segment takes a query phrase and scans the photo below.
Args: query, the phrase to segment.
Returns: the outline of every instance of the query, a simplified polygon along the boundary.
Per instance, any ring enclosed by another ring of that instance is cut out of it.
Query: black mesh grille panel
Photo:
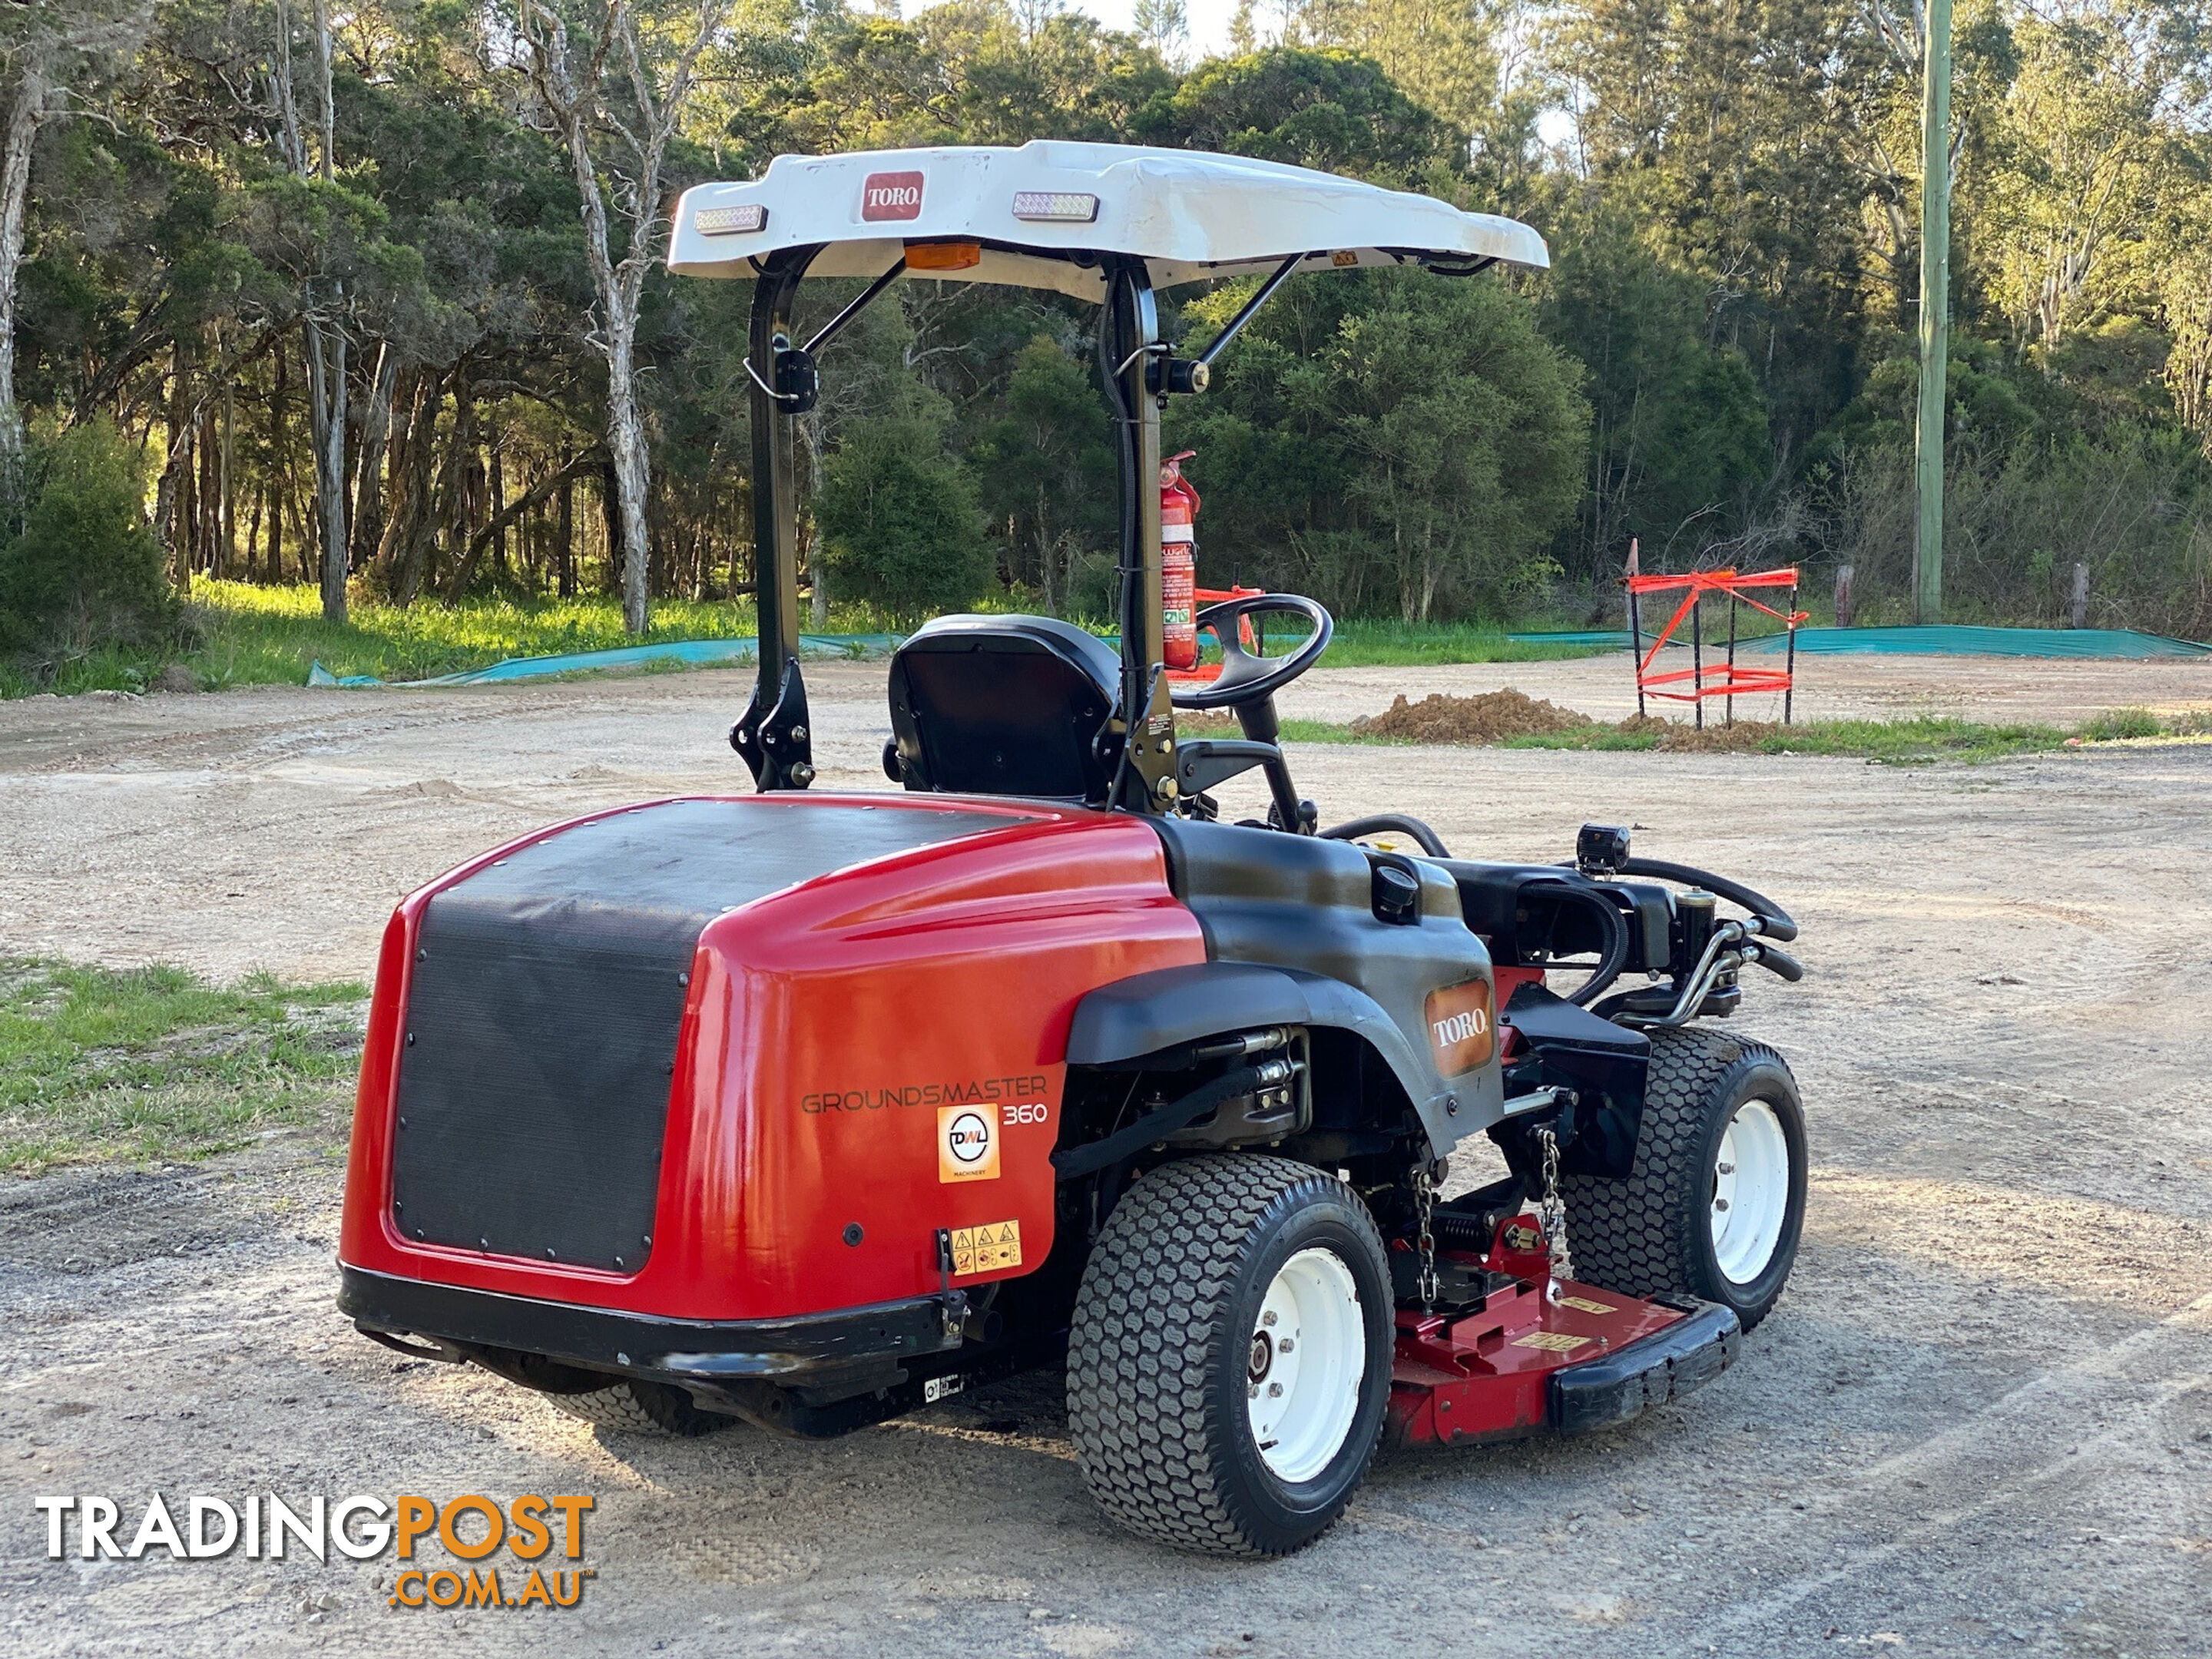
[[[435,896],[425,914],[410,994],[393,1150],[395,1222],[410,1239],[498,1254],[635,1272],[649,1252],[673,1064],[696,941],[706,923],[721,912],[841,866],[1016,822],[999,816],[859,806],[686,800],[601,818],[538,843]]]

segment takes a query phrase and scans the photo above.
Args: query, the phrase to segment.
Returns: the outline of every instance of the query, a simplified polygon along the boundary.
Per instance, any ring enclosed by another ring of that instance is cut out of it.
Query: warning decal
[[[1538,1331],[1516,1339],[1510,1346],[1549,1352],[1569,1352],[1594,1340],[1589,1337],[1555,1332]]]
[[[1614,1306],[1577,1296],[1563,1296],[1558,1298],[1559,1305],[1573,1308],[1593,1315],[1608,1315],[1617,1310]]]
[[[1017,1219],[951,1230],[954,1277],[965,1276],[1021,1267],[1023,1261],[1019,1224]]]

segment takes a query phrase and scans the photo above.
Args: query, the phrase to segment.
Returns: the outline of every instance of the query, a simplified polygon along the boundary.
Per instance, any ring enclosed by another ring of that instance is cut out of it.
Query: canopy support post
[[[778,355],[791,350],[792,313],[796,289],[817,249],[811,246],[783,251],[767,258],[756,289],[750,323],[750,363],[758,676],[751,703],[730,732],[730,744],[746,762],[761,792],[806,788],[814,779],[809,720],[799,662],[796,478],[792,415],[777,380]]]
[[[1101,372],[1117,425],[1121,510],[1119,613],[1122,666],[1119,719],[1122,747],[1109,803],[1137,811],[1158,812],[1172,804],[1177,792],[1173,714],[1164,669],[1160,498],[1160,407],[1164,397],[1152,389],[1152,359],[1161,352],[1157,305],[1148,270],[1141,259],[1116,259],[1109,265],[1108,289],[1100,319]]]

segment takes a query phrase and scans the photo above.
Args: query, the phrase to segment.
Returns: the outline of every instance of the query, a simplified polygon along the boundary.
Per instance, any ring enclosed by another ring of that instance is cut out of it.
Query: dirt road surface
[[[1808,1232],[1794,1285],[1734,1370],[1699,1395],[1611,1436],[1386,1461],[1335,1532],[1286,1563],[1228,1565],[1168,1554],[1109,1532],[1085,1497],[1052,1377],[1006,1385],[828,1445],[784,1442],[743,1427],[699,1443],[601,1438],[490,1376],[405,1359],[359,1339],[331,1307],[342,1153],[336,1133],[301,1133],[194,1167],[67,1171],[0,1188],[0,1641],[8,1654],[511,1653],[1086,1656],[2011,1654],[2204,1657],[2212,1632],[2212,745],[2127,746],[1986,766],[1898,769],[1795,757],[1306,748],[1292,764],[1331,818],[1395,805],[1425,817],[1476,856],[1561,857],[1584,818],[1634,823],[1640,849],[1760,879],[1801,916],[1806,982],[1751,986],[1741,1023],[1792,1057],[1809,1106],[1814,1167]],[[742,784],[721,734],[744,697],[741,676],[696,675],[446,693],[258,693],[0,705],[0,938],[8,951],[365,979],[383,916],[408,887],[508,833],[611,801]],[[154,1490],[171,1496],[594,1493],[583,1559],[598,1575],[573,1611],[441,1612],[388,1607],[393,1561],[48,1561],[34,1492],[107,1494],[132,1528]],[[2203,704],[2212,674],[2161,665],[1822,665],[1830,707],[2073,719],[2100,707]],[[1315,675],[1291,711],[1340,719],[1407,692],[1519,688],[1611,715],[1619,688],[1589,664]],[[811,676],[826,785],[880,788],[881,668],[841,665]]]

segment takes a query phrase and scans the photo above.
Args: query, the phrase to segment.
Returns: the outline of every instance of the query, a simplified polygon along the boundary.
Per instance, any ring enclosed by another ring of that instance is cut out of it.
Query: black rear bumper
[[[1559,1369],[1551,1375],[1547,1387],[1547,1426],[1559,1434],[1580,1434],[1632,1419],[1704,1385],[1735,1362],[1741,1344],[1741,1330],[1735,1311],[1720,1304],[1699,1303],[1683,1320],[1601,1357]]]
[[[467,1349],[483,1348],[532,1355],[618,1375],[708,1385],[752,1382],[805,1386],[960,1347],[968,1299],[964,1291],[786,1319],[717,1322],[668,1319],[408,1279],[342,1266],[338,1307],[364,1329],[395,1336],[413,1335]]]

